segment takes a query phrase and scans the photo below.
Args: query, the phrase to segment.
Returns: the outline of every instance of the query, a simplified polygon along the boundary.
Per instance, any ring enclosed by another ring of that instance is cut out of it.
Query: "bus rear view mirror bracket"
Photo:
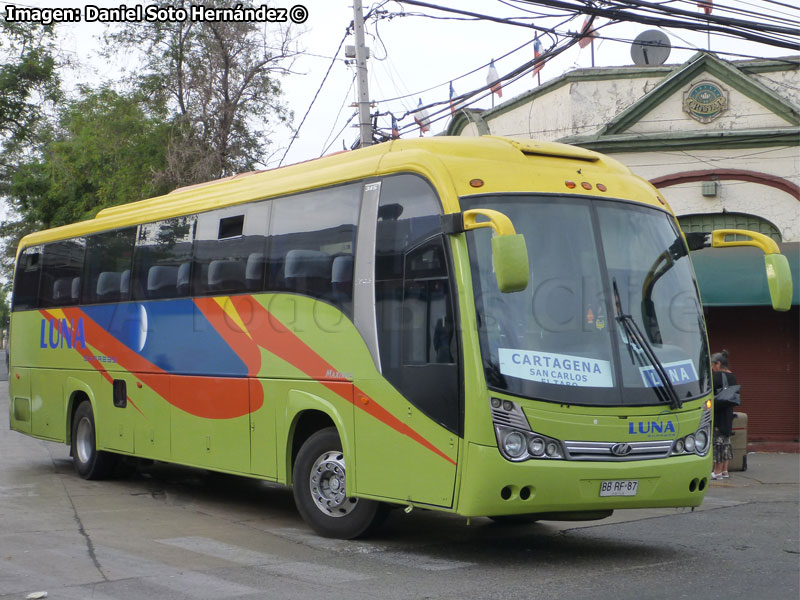
[[[473,209],[462,212],[445,215],[442,220],[444,233],[455,234],[480,228],[488,227],[493,230],[492,247],[493,264],[499,290],[503,293],[521,291],[527,288],[530,276],[529,260],[524,235],[517,234],[511,221],[506,215],[496,210],[484,209]],[[484,220],[478,221],[479,217],[483,216]]]

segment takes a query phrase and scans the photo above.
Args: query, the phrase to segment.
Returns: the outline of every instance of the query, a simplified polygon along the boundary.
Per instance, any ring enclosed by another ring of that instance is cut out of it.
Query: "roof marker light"
[[[483,186],[485,182],[481,179],[475,178],[477,179],[474,179],[470,180],[469,184],[471,187],[478,188]]]
[[[581,185],[585,190],[591,190],[593,186],[592,185],[591,183],[587,182],[582,182]]]
[[[600,191],[603,192],[607,191],[607,187],[603,184],[602,183],[598,183],[594,186]]]
[[[574,189],[576,187],[576,183],[574,181],[566,180],[565,183],[566,187],[570,189]]]

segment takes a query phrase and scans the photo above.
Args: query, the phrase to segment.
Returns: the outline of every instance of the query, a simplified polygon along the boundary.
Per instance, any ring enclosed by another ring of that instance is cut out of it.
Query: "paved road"
[[[749,470],[726,483],[714,483],[702,508],[696,511],[658,510],[620,512],[609,519],[591,523],[540,523],[523,527],[499,526],[486,519],[463,519],[415,509],[410,515],[396,510],[378,537],[352,542],[316,538],[296,515],[290,490],[254,481],[166,465],[153,465],[119,480],[86,482],[75,476],[66,447],[28,438],[0,426],[0,598],[24,598],[31,592],[47,591],[50,599],[150,600],[195,598],[392,600],[413,598],[592,599],[797,599],[800,593],[798,582],[798,455],[751,454]],[[5,420],[8,408],[7,387],[0,383],[0,418]]]

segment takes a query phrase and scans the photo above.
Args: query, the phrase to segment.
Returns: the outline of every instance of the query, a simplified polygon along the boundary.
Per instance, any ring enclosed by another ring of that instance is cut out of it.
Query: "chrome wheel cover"
[[[82,417],[76,429],[76,451],[80,462],[84,464],[88,463],[92,458],[94,451],[94,434],[92,424],[88,417]]]
[[[309,479],[310,491],[313,500],[318,509],[328,516],[335,517],[347,516],[356,506],[358,499],[347,497],[345,493],[346,485],[346,475],[343,455],[342,451],[329,451],[324,453],[314,462]]]

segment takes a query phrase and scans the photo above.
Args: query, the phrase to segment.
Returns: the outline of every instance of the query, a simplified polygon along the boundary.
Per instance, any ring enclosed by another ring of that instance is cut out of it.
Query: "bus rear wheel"
[[[97,450],[96,445],[96,430],[92,407],[90,401],[83,401],[77,408],[73,417],[71,433],[71,452],[73,459],[73,463],[77,473],[83,478],[89,480],[96,480],[108,477],[111,473],[117,461],[117,455]]]
[[[293,473],[293,491],[296,505],[301,516],[319,535],[332,538],[351,539],[364,535],[384,520],[387,511],[385,506],[378,502],[346,496],[346,469],[341,441],[335,428],[329,427],[312,434],[302,446],[296,458]]]

